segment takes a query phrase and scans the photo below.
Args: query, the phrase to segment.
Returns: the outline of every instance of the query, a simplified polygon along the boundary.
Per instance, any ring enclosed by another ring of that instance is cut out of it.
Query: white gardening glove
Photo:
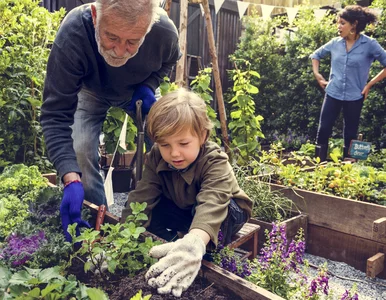
[[[192,283],[197,275],[201,265],[202,258],[206,251],[206,246],[203,240],[198,236],[192,233],[188,233],[183,238],[176,241],[152,247],[149,254],[153,257],[161,259],[150,268],[146,274],[145,277],[149,285],[157,289],[158,293],[163,294],[171,293],[176,297],[180,297],[183,291],[185,291]]]

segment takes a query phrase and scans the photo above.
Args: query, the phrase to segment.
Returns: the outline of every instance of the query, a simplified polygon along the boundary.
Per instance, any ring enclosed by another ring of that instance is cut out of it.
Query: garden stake
[[[95,230],[99,231],[100,229],[101,224],[103,224],[106,212],[106,206],[104,205],[100,205],[98,209],[98,211],[96,221]]]

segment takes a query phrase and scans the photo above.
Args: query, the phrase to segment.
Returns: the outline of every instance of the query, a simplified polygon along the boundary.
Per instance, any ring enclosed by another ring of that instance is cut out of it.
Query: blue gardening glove
[[[60,213],[62,222],[62,226],[67,241],[71,243],[71,236],[67,231],[68,225],[76,223],[78,224],[76,228],[76,234],[79,235],[79,229],[82,227],[92,228],[91,227],[88,222],[81,219],[81,212],[84,196],[84,191],[83,186],[81,182],[72,182],[64,188],[64,191],[62,201],[60,207]]]
[[[144,85],[139,85],[135,90],[133,94],[131,102],[129,106],[129,110],[135,112],[136,112],[136,101],[138,100],[142,100],[142,113],[143,115],[147,115],[151,107],[156,101],[155,95],[154,93],[148,86]]]

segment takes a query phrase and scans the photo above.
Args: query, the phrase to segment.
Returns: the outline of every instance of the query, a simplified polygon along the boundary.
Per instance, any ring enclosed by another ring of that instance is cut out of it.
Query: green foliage
[[[13,163],[37,164],[51,169],[45,156],[43,136],[39,120],[42,101],[42,92],[46,66],[50,49],[61,20],[65,13],[64,8],[52,14],[39,5],[41,1],[35,0],[8,0],[0,2],[0,115],[1,122],[0,127],[0,135],[2,139],[0,146],[0,168]]]
[[[384,121],[384,117],[386,113],[385,99],[386,95],[386,80],[383,80],[372,87],[362,109],[359,132],[363,134],[365,140],[371,142],[378,147],[386,148],[386,124]],[[386,21],[386,0],[376,0],[371,3],[371,7],[384,9],[381,14],[375,27],[369,26],[367,27],[366,32],[368,35],[376,39],[385,50],[386,46],[386,33],[385,29]],[[384,68],[376,61],[372,66],[370,70],[369,79],[373,78],[377,74]]]
[[[47,179],[42,177],[36,166],[32,166],[28,167],[21,164],[17,164],[5,168],[3,172],[0,175],[0,240],[4,239],[16,225],[20,224],[29,214],[28,209],[29,205],[35,201],[40,191],[47,186]]]
[[[26,268],[23,270],[13,273],[6,268],[0,267],[0,297],[3,299],[53,299],[70,299],[74,297],[77,299],[82,299],[101,300],[108,299],[107,295],[101,290],[94,288],[89,288],[76,280],[75,276],[71,275],[66,278],[61,275],[59,266],[46,269],[34,269]]]
[[[233,90],[235,94],[229,103],[232,105],[232,109],[230,113],[231,120],[228,125],[229,128],[232,134],[232,139],[231,146],[239,152],[238,161],[239,164],[246,164],[250,158],[253,158],[255,153],[261,148],[257,138],[264,138],[260,123],[263,119],[261,115],[255,116],[255,104],[251,95],[258,94],[258,88],[251,83],[252,77],[261,77],[257,72],[250,70],[250,65],[249,61],[237,60],[246,66],[247,70],[243,71],[237,68],[232,71],[233,75],[234,85]]]
[[[250,77],[251,84],[257,87],[260,92],[251,95],[255,103],[255,114],[263,116],[265,120],[261,130],[265,133],[276,128],[279,132],[284,132],[280,126],[279,128],[275,121],[281,110],[282,100],[280,100],[288,87],[285,87],[286,81],[285,79],[287,75],[282,68],[283,60],[283,52],[284,48],[282,44],[273,33],[276,27],[280,24],[280,20],[276,19],[272,19],[265,21],[257,15],[256,11],[250,16],[243,18],[245,25],[245,31],[240,40],[240,42],[232,58],[236,60],[242,59],[250,62],[250,69],[259,73],[261,77]],[[243,66],[236,66],[244,70]]]
[[[276,179],[276,183],[316,192],[333,195],[345,198],[386,205],[386,172],[382,170],[378,170],[372,167],[359,164],[344,164],[332,162],[326,164],[317,164],[314,170],[305,170],[296,165],[291,164],[287,165],[281,165],[274,177]]]
[[[213,99],[210,93],[213,92],[210,88],[210,85],[212,69],[210,68],[205,68],[204,70],[200,70],[195,78],[191,83],[192,91],[196,93],[203,99],[204,99],[207,105],[207,113],[209,118],[214,126],[214,130],[212,130],[210,138],[217,143],[221,145],[221,140],[217,137],[216,130],[220,128],[220,123],[218,119],[217,120],[217,115],[215,111],[211,106]]]
[[[378,169],[382,170],[386,170],[386,149],[384,149],[374,150],[374,146],[369,155],[365,161],[361,161],[361,163],[367,166],[371,166]]]
[[[68,230],[72,237],[72,243],[75,250],[75,243],[81,243],[81,247],[71,255],[68,265],[72,265],[74,258],[84,263],[84,268],[85,272],[90,271],[99,273],[105,281],[109,278],[103,273],[103,264],[107,264],[109,273],[115,273],[119,270],[124,271],[133,277],[138,271],[153,263],[155,260],[148,255],[149,249],[155,245],[151,237],[146,237],[144,241],[140,241],[143,237],[141,234],[146,231],[140,224],[148,219],[143,212],[146,207],[147,203],[130,203],[132,214],[128,216],[124,224],[105,224],[100,227],[102,232],[91,229],[86,229],[77,237],[75,230],[77,223],[70,225]]]
[[[268,185],[250,174],[251,172],[245,168],[235,166],[234,169],[235,175],[240,187],[253,201],[252,217],[267,222],[273,222],[287,219],[291,216],[292,212],[297,210],[296,206],[291,199],[287,198],[280,191],[272,191]]]
[[[143,297],[142,294],[142,290],[139,290],[137,294],[130,299],[131,300],[148,300],[150,299],[152,295],[150,294],[151,295],[147,295]]]
[[[115,107],[111,107],[108,111],[105,119],[103,124],[102,131],[104,135],[104,141],[106,153],[113,154],[117,145],[122,129],[125,119],[126,113],[121,108]],[[135,150],[136,147],[134,142],[137,132],[137,128],[132,118],[129,115],[127,119],[126,140],[126,146],[127,150]],[[117,167],[120,160],[120,154],[123,154],[126,150],[119,145],[114,159],[113,166]]]
[[[176,83],[169,81],[171,80],[167,77],[164,77],[164,81],[160,84],[160,91],[162,96],[163,96],[170,92],[178,89],[178,87]]]

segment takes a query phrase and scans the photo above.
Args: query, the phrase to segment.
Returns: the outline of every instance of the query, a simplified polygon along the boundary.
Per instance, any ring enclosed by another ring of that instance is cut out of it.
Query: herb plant
[[[272,191],[269,185],[250,175],[251,175],[247,168],[243,167],[234,166],[234,172],[240,187],[253,201],[252,217],[267,222],[274,222],[278,220],[285,220],[297,209],[292,200],[286,197],[278,191]]]
[[[109,298],[102,290],[94,288],[89,288],[76,280],[75,276],[71,275],[66,278],[62,276],[59,267],[54,267],[46,269],[34,269],[26,268],[13,274],[9,269],[0,266],[0,298],[5,299],[74,299],[106,300]]]
[[[147,216],[143,212],[146,207],[147,203],[131,203],[132,215],[128,216],[125,224],[105,224],[101,226],[101,232],[91,229],[86,229],[78,237],[75,232],[76,224],[70,225],[68,230],[72,237],[72,241],[74,249],[78,243],[81,243],[81,247],[71,255],[68,265],[72,264],[74,259],[79,260],[84,264],[84,270],[99,273],[103,280],[107,280],[109,276],[104,274],[104,267],[107,263],[107,269],[109,273],[115,273],[118,271],[124,271],[132,276],[138,271],[155,262],[155,260],[148,255],[149,249],[155,245],[151,237],[147,237],[141,242],[141,234],[145,232],[145,228],[139,225],[143,222],[147,220]]]

